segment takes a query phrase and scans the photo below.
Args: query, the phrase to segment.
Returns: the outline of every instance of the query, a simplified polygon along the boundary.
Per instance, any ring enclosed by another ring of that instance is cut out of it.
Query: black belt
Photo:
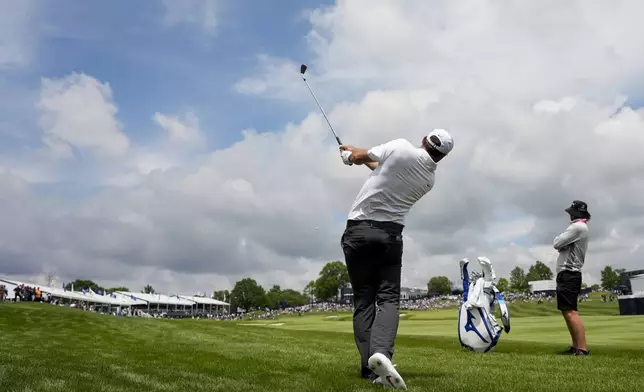
[[[393,229],[402,232],[404,227],[404,225],[395,222],[387,221],[363,220],[347,220],[347,228],[356,226],[361,225],[367,225],[371,227],[385,229]]]

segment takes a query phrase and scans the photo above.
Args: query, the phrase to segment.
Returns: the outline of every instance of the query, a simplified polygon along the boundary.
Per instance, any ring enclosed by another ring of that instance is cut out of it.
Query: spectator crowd
[[[6,285],[0,285],[0,302],[10,301],[17,302],[47,302],[49,299],[46,293],[43,293],[39,287],[35,287],[29,286],[22,284],[14,288],[12,293],[10,293]]]

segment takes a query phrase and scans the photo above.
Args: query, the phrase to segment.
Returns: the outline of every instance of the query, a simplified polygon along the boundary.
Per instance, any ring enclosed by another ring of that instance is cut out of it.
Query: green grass
[[[290,316],[268,321],[217,322],[206,320],[163,320],[111,317],[42,304],[0,304],[0,391],[81,391],[85,392],[104,391],[365,391],[380,390],[358,378],[358,357],[351,333],[351,315],[346,313],[324,313],[301,316]],[[555,352],[566,347],[568,340],[565,325],[552,304],[513,304],[510,309],[513,317],[512,332],[502,337],[496,352],[483,355],[460,350],[455,332],[455,309],[424,311],[404,311],[394,360],[411,391],[470,391],[474,388],[508,392],[541,391],[634,391],[641,387],[641,373],[644,367],[644,329],[640,325],[644,318],[636,316],[618,316],[617,304],[593,301],[580,306],[593,356],[587,358],[556,356]],[[539,317],[525,317],[535,313]]]

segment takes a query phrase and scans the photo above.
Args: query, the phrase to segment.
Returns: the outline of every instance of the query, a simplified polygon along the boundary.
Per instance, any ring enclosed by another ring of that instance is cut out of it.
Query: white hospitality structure
[[[533,281],[527,282],[530,286],[531,293],[536,294],[541,293],[548,294],[552,294],[556,292],[556,280],[540,280],[538,281]]]
[[[419,288],[415,287],[411,288],[407,287],[402,287],[401,290],[401,300],[411,300],[420,299],[426,297],[427,297],[428,292],[426,288]]]
[[[643,274],[630,277],[631,293],[633,294],[618,296],[619,307],[621,315],[644,315],[644,274]]]
[[[640,275],[634,276],[630,278],[631,288],[632,293],[635,294],[640,294],[644,293],[644,274]]]
[[[206,306],[208,306],[208,313],[213,313],[213,305],[215,309],[215,313],[220,313],[220,310],[224,309],[228,306],[228,311],[230,306],[228,303],[222,301],[207,297],[193,296],[187,296],[179,295],[178,297],[194,302],[197,310],[201,306],[202,311],[206,312]]]
[[[1,284],[7,287],[9,300],[14,297],[13,292],[15,288],[23,285],[34,288],[39,288],[43,296],[59,301],[59,303],[68,303],[74,307],[80,303],[85,303],[89,306],[112,313],[113,306],[118,313],[123,308],[129,308],[138,303],[128,298],[118,298],[108,295],[101,295],[90,290],[83,290],[79,292],[66,290],[62,288],[49,287],[31,283],[5,279],[0,279]]]
[[[39,288],[43,295],[55,300],[75,306],[82,303],[95,308],[111,312],[114,306],[119,313],[123,307],[130,311],[137,310],[143,311],[172,312],[208,313],[213,314],[213,307],[216,314],[225,311],[229,312],[231,307],[229,303],[206,297],[192,296],[138,293],[120,291],[111,293],[102,294],[89,290],[76,291],[44,286],[32,283],[0,278],[0,285],[4,285],[7,290],[8,299],[14,299],[14,289],[23,285],[34,288]]]

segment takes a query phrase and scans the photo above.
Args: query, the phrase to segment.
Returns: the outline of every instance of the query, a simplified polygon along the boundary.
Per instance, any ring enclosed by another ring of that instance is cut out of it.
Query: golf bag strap
[[[501,313],[501,321],[507,334],[510,329],[510,317],[508,309],[503,296],[496,286],[492,286],[495,296],[497,304],[498,303]]]

